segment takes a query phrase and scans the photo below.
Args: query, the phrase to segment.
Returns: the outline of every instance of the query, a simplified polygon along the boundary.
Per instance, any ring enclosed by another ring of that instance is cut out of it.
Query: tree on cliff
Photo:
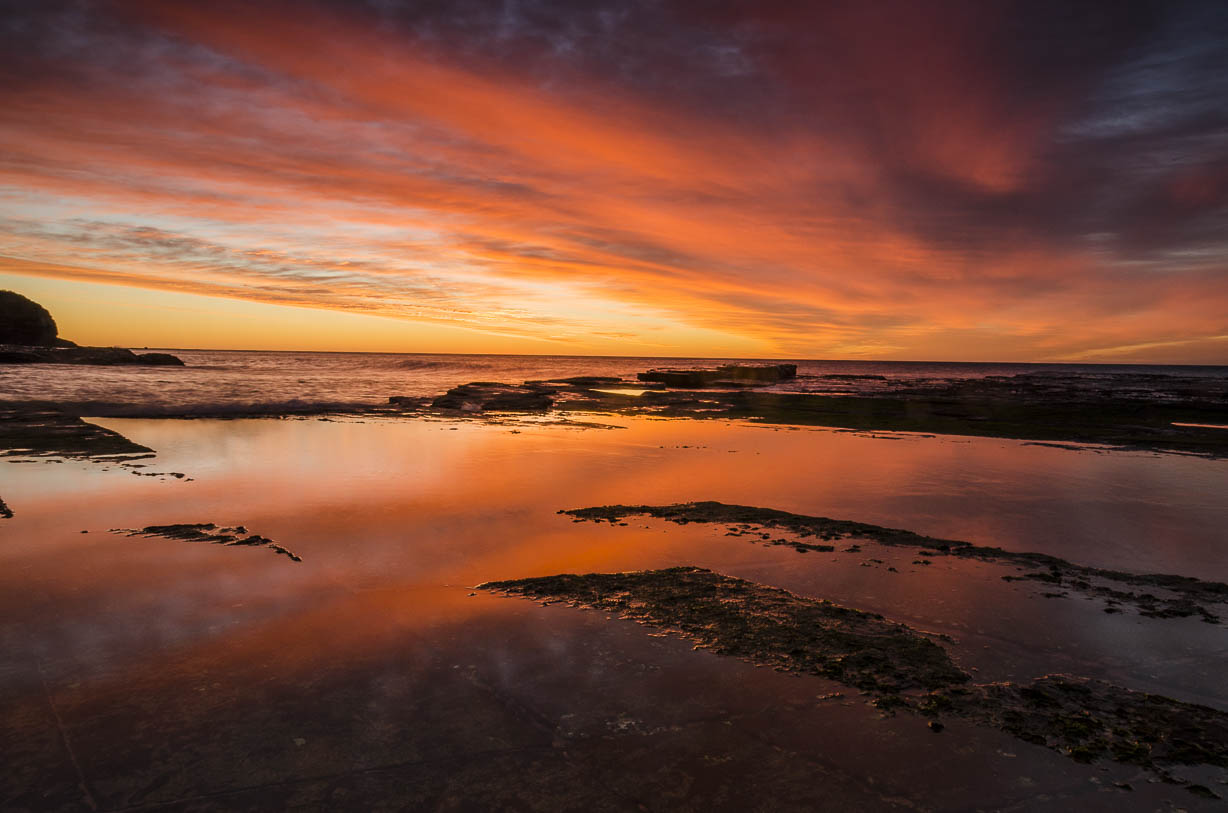
[[[58,330],[54,319],[44,307],[33,301],[12,291],[0,290],[0,344],[6,344],[36,346],[48,346],[56,344]]]

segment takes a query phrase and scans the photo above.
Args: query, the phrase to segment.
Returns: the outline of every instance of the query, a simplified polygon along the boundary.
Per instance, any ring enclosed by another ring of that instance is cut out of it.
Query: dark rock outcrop
[[[184,366],[184,362],[176,356],[166,353],[154,352],[136,354],[137,364],[154,366],[158,365],[169,366]]]
[[[50,313],[41,305],[15,292],[5,290],[0,292],[0,344],[7,344],[33,346],[50,346],[56,343],[58,328]]]
[[[473,382],[452,389],[432,402],[432,408],[470,412],[501,411],[548,411],[553,405],[554,389],[542,386],[517,386],[493,382]]]
[[[711,369],[671,370],[652,370],[637,374],[639,381],[660,383],[670,387],[742,387],[763,385],[796,378],[797,364],[747,365],[738,365],[730,364]]]
[[[135,353],[128,349],[115,347],[48,347],[0,345],[0,364],[39,364],[116,365],[183,366],[184,362],[177,357],[166,353]]]

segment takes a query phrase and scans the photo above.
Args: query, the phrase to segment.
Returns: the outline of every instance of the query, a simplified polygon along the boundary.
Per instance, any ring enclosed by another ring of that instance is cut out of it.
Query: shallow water
[[[557,509],[604,504],[720,500],[900,527],[936,536],[1053,554],[1082,564],[1228,580],[1228,463],[1185,456],[1067,449],[1002,440],[783,429],[734,423],[602,418],[623,428],[583,429],[519,422],[107,419],[99,422],[159,451],[145,472],[184,472],[190,479],[134,476],[133,469],[75,462],[2,464],[0,492],[16,516],[0,522],[0,705],[16,738],[1,757],[15,767],[7,806],[70,810],[83,804],[82,782],[100,809],[142,804],[268,809],[286,806],[448,806],[448,798],[486,807],[517,801],[531,807],[747,809],[772,794],[797,806],[1084,809],[1201,804],[1182,789],[1156,785],[1122,765],[1084,766],[1002,734],[956,723],[938,737],[916,719],[881,719],[851,691],[818,679],[790,677],[691,649],[688,643],[594,613],[471,592],[477,582],[546,574],[697,565],[861,608],[956,638],[952,654],[979,679],[1019,679],[1062,670],[1228,709],[1228,637],[1223,626],[1104,613],[1098,600],[1043,598],[1035,585],[1003,582],[999,565],[942,559],[917,567],[911,549],[802,554],[723,535],[724,527],[629,519],[626,527],[573,523]],[[205,521],[244,525],[301,555],[301,564],[268,551],[108,534],[106,529]]]

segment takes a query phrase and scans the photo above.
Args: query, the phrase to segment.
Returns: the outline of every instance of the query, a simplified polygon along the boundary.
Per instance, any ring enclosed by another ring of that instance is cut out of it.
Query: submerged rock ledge
[[[1228,713],[1090,679],[1061,675],[1044,676],[1024,685],[1009,683],[974,684],[941,646],[908,627],[877,615],[693,567],[624,573],[569,574],[483,583],[478,589],[611,612],[644,625],[675,633],[704,649],[792,673],[821,676],[864,691],[884,711],[902,710],[935,718],[930,727],[937,732],[944,728],[937,718],[952,716],[1000,729],[1031,743],[1042,745],[1083,763],[1103,759],[1137,765],[1200,796],[1215,795],[1208,787],[1181,781],[1170,774],[1167,765],[1204,765],[1228,767]]]
[[[904,626],[887,621],[880,615],[849,608],[824,600],[803,599],[784,591],[690,566],[652,571],[578,575],[568,574],[482,584],[480,588],[566,602],[618,612],[624,617],[678,631],[701,646],[719,653],[799,672],[819,675],[879,695],[934,689],[967,682],[970,676],[955,666],[941,647]]]
[[[0,457],[56,457],[115,461],[151,457],[155,454],[152,449],[136,443],[114,431],[86,422],[80,418],[49,409],[11,408],[0,405]]]
[[[213,523],[196,523],[147,526],[140,529],[111,529],[111,533],[120,533],[129,536],[157,537],[192,542],[205,542],[227,546],[265,547],[296,562],[302,562],[301,558],[286,548],[266,537],[249,533],[245,526],[220,527]]]
[[[908,531],[853,521],[803,515],[773,509],[706,501],[662,506],[634,505],[612,505],[560,511],[579,520],[616,522],[631,516],[649,516],[680,524],[697,523],[726,524],[733,535],[741,535],[752,527],[781,529],[796,535],[799,539],[767,541],[801,550],[832,551],[834,546],[802,541],[811,537],[825,540],[864,539],[888,546],[922,548],[927,556],[953,556],[1018,566],[1033,571],[1019,576],[1004,576],[1006,580],[1025,579],[1074,590],[1107,600],[1111,607],[1121,603],[1135,605],[1140,615],[1160,618],[1198,616],[1206,623],[1219,623],[1219,617],[1204,605],[1228,603],[1228,584],[1178,575],[1130,573],[1076,564],[1049,554],[1013,551],[961,541],[935,538]],[[1162,596],[1149,592],[1133,592],[1095,583],[1093,579],[1139,588],[1161,589],[1171,595]]]

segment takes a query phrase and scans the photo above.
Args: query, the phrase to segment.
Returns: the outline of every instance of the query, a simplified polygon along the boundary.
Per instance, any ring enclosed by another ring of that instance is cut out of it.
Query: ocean
[[[634,379],[636,373],[657,367],[689,368],[744,361],[733,359],[503,355],[409,354],[182,350],[168,349],[185,361],[186,367],[149,367],[46,365],[0,365],[0,402],[47,402],[81,415],[121,417],[310,413],[369,409],[387,403],[390,396],[432,396],[469,381],[519,382],[583,375],[612,376]],[[767,388],[776,391],[866,394],[913,386],[943,386],[953,381],[994,376],[1038,375],[1059,377],[1066,385],[1112,388],[1115,394],[1127,397],[1133,392],[1152,397],[1168,383],[1181,382],[1218,392],[1228,387],[1228,366],[1115,365],[872,361],[779,359],[797,363],[799,378]]]

